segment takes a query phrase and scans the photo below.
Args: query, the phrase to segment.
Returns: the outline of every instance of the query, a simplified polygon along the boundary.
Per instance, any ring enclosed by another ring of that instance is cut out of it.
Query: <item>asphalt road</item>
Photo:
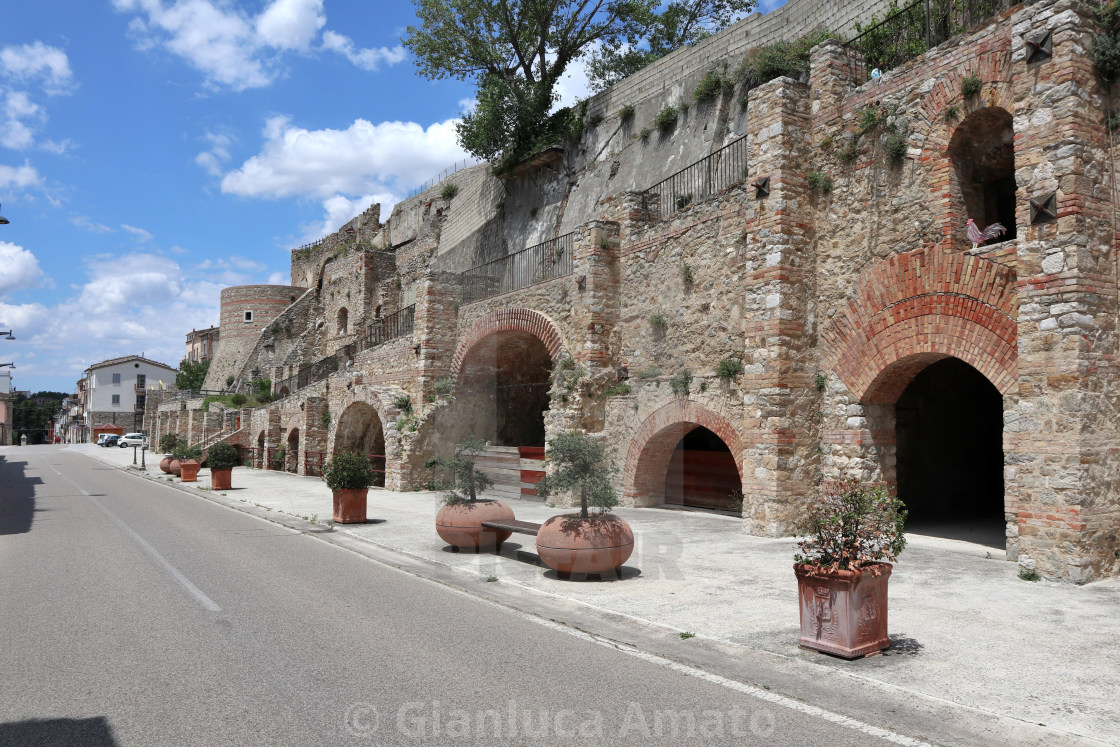
[[[595,643],[524,615],[379,564],[309,536],[134,477],[74,453],[46,446],[5,450],[0,465],[0,744],[122,745],[519,744],[669,744],[862,745],[887,743],[858,725],[803,712]]]

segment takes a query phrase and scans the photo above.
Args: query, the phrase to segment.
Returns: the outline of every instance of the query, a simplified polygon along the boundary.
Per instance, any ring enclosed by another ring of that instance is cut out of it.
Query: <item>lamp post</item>
[[[0,216],[0,225],[10,224],[9,223],[11,222],[9,220],[1,215]]]
[[[0,338],[5,339],[11,340],[15,340],[14,336],[11,330],[7,331],[0,331]]]

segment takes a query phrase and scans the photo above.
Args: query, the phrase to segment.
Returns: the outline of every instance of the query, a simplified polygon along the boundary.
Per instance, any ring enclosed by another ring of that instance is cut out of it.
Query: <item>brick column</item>
[[[301,447],[300,463],[298,468],[299,474],[306,474],[306,456],[308,452],[326,452],[328,440],[328,429],[322,425],[323,412],[327,409],[327,403],[324,397],[309,397],[305,400],[303,412],[303,422],[301,430]]]
[[[749,212],[742,241],[748,269],[744,276],[745,370],[738,384],[744,393],[742,470],[745,526],[753,534],[772,536],[790,534],[800,517],[804,497],[813,490],[816,476],[819,396],[814,385],[810,343],[812,331],[807,320],[807,303],[812,287],[811,217],[805,165],[809,160],[810,88],[785,77],[752,90],[748,105],[749,171],[751,182],[769,178],[769,195],[757,198],[751,189],[746,199],[755,201],[753,214]]]
[[[413,337],[420,345],[420,403],[424,401],[429,394],[434,393],[434,386],[437,381],[449,377],[457,340],[457,303],[460,297],[460,287],[457,275],[450,273],[429,273],[423,277],[419,285],[416,302]]]
[[[1118,437],[1116,264],[1110,189],[1102,188],[1102,165],[1108,163],[1109,137],[1103,125],[1104,94],[1085,51],[1093,46],[1092,6],[1073,0],[1031,5],[1015,15],[1013,44],[1016,179],[1020,197],[1016,216],[1018,225],[1019,377],[1017,391],[1005,399],[1005,480],[1009,503],[1018,520],[1019,565],[1035,569],[1045,577],[1080,583],[1120,572],[1116,541],[1120,526]],[[1054,59],[1026,63],[1025,37],[1051,32]],[[1057,220],[1031,225],[1030,199],[1043,200],[1054,194]]]
[[[273,451],[283,444],[283,425],[281,420],[282,414],[279,409],[269,409],[267,412],[267,427],[265,433],[265,446],[266,452],[264,456],[264,469],[272,469],[268,458],[269,452]]]

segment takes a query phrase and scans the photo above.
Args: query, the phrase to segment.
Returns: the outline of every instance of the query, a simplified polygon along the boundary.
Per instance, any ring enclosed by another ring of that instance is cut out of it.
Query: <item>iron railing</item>
[[[362,351],[411,334],[414,327],[415,305],[413,304],[383,318],[374,321],[360,340],[342,347],[334,353],[300,369],[295,375],[273,382],[272,391],[276,397],[284,397],[312,384],[324,380],[344,366]]]
[[[871,78],[873,71],[885,72],[921,55],[952,37],[969,30],[1022,0],[917,0],[887,17],[879,23],[865,29],[856,27],[862,32],[844,45],[855,81],[865,81]]]
[[[747,140],[743,136],[701,160],[688,166],[649,188],[643,193],[644,207],[650,214],[665,218],[695,202],[702,200],[745,179],[747,175]]]
[[[409,335],[413,332],[415,315],[415,303],[387,316],[375,320],[368,325],[366,333],[363,339],[363,349],[375,347],[393,339]]]
[[[322,476],[326,452],[312,451],[305,452],[304,467],[306,476]]]
[[[463,273],[462,303],[469,303],[523,288],[546,281],[570,275],[574,270],[573,254],[575,233],[572,232],[470,269]]]
[[[458,171],[478,163],[480,161],[468,158],[456,162],[450,166],[442,170],[436,175],[421,185],[409,191],[406,195],[405,199],[425,191]]]

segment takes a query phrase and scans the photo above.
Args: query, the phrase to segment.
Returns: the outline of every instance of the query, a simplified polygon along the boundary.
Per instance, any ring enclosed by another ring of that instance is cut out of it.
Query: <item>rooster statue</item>
[[[999,236],[1006,233],[1006,228],[1001,224],[997,222],[990,225],[981,231],[976,225],[973,219],[967,220],[967,236],[973,243],[973,249],[977,248],[979,244]]]

